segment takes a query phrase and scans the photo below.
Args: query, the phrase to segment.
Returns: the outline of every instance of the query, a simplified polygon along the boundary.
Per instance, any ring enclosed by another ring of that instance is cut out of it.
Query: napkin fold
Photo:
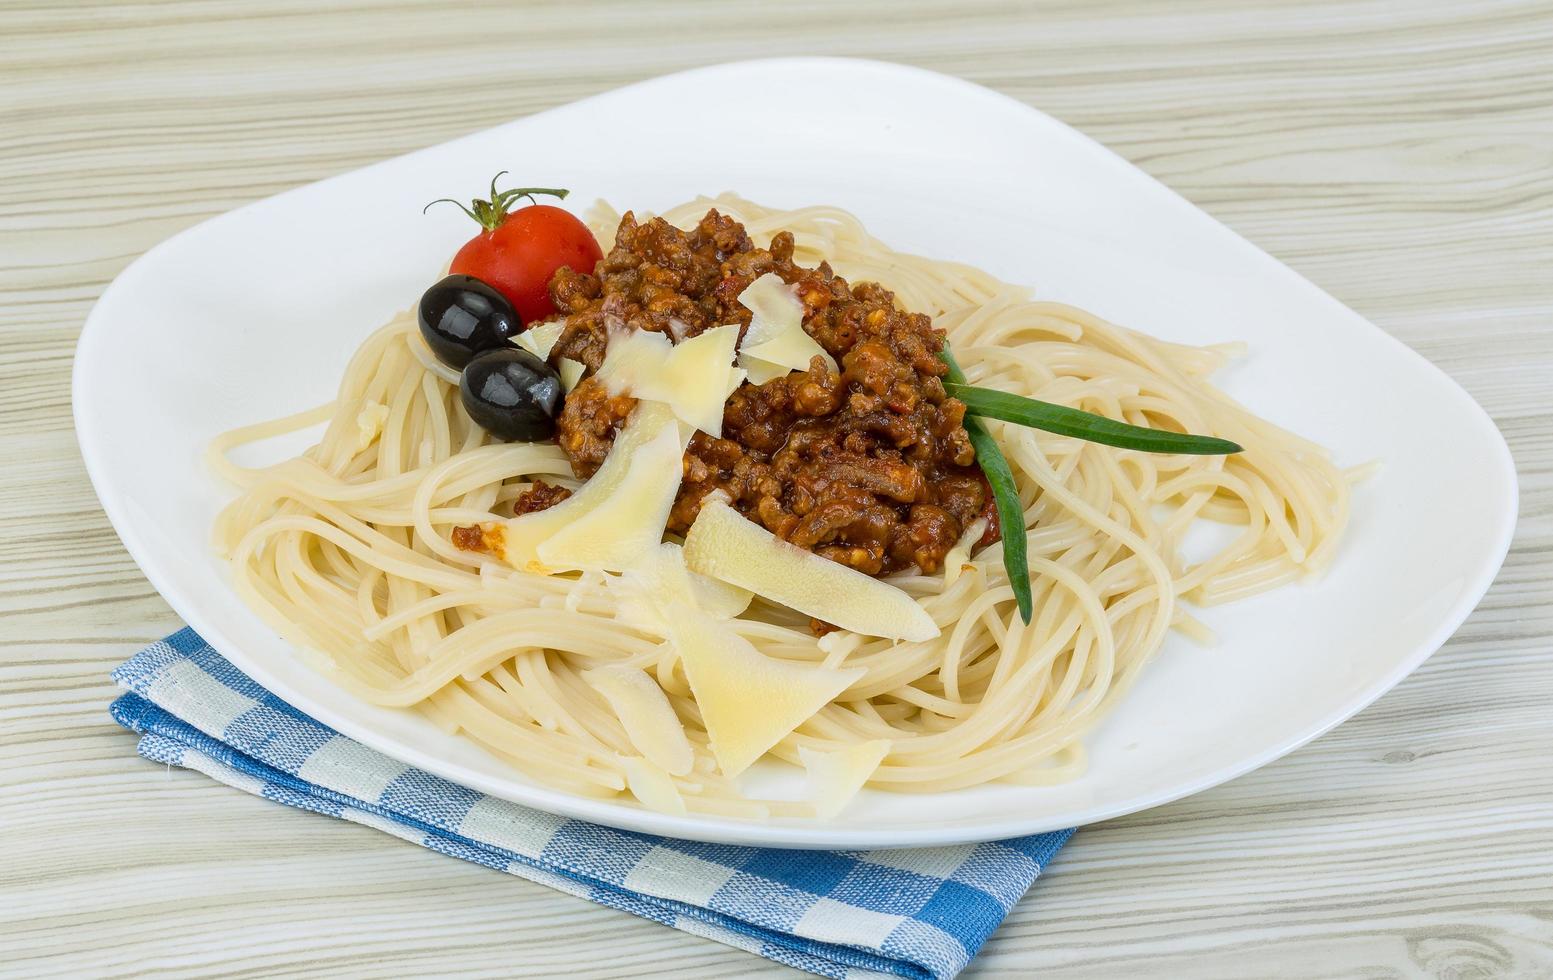
[[[482,794],[394,760],[333,731],[282,701],[226,661],[193,630],[186,628],[144,649],[112,673],[125,692],[109,708],[116,721],[140,735],[138,752],[149,760],[199,771],[226,784],[277,802],[370,826],[442,853],[513,874],[822,976],[950,978],[963,969],[1073,831],[1062,831],[992,843],[903,850],[808,851],[697,843],[622,831],[545,813]]]

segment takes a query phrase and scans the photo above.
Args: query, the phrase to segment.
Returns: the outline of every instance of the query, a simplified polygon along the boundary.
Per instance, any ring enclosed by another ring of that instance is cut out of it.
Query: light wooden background
[[[1107,143],[1442,366],[1487,407],[1511,442],[1522,476],[1522,517],[1512,554],[1484,604],[1440,654],[1369,710],[1287,759],[1196,798],[1082,831],[987,947],[971,975],[1278,977],[1553,977],[1553,66],[1553,6],[1546,0],[1120,4],[980,2],[553,4],[339,4],[236,2],[61,4],[0,2],[0,972],[25,975],[238,974],[772,975],[791,972],[746,955],[322,817],[301,814],[141,760],[106,716],[109,667],[178,624],[123,551],[88,486],[71,432],[68,380],[74,338],[90,305],[116,273],[151,244],[206,217],[277,191],[641,78],[688,66],[777,53],[858,54],[961,74],[1039,106]]]

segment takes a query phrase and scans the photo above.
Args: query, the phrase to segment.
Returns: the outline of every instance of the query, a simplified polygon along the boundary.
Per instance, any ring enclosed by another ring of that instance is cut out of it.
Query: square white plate
[[[485,792],[572,817],[681,838],[787,846],[868,848],[992,839],[1078,825],[1160,804],[1216,784],[1270,761],[1344,720],[1399,681],[1448,638],[1487,588],[1507,549],[1517,508],[1514,468],[1500,433],[1466,393],[1429,363],[1148,176],[1083,135],[1020,103],[960,80],[880,62],[802,59],[729,64],[649,81],[278,195],[199,225],[150,250],[110,285],[84,327],[74,368],[74,412],[84,459],[104,507],[131,554],[174,609],[232,662],[300,710],[380,751]],[[647,211],[727,189],[778,207],[830,202],[852,210],[895,248],[967,262],[1162,338],[1192,343],[1244,340],[1252,353],[1218,381],[1255,411],[1332,448],[1342,464],[1382,460],[1380,473],[1357,490],[1351,530],[1327,578],[1201,614],[1222,639],[1213,649],[1172,638],[1126,700],[1089,739],[1090,769],[1080,780],[1049,788],[994,786],[924,797],[869,792],[832,823],[673,817],[539,787],[483,751],[411,714],[362,704],[305,665],[229,589],[227,572],[208,544],[212,518],[232,493],[203,469],[201,450],[217,432],[328,401],[350,353],[377,324],[414,301],[470,230],[456,211],[420,213],[432,198],[469,196],[505,168],[522,182],[572,187],[571,203],[601,198]]]

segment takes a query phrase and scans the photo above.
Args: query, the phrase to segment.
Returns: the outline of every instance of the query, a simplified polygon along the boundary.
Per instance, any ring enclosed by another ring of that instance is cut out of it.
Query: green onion
[[[1242,446],[1227,440],[1135,426],[1098,415],[1005,392],[971,386],[946,344],[939,355],[949,368],[944,386],[947,393],[967,405],[965,427],[993,493],[1004,545],[1004,563],[1024,624],[1031,623],[1032,603],[1022,505],[1009,463],[979,417],[987,417],[1120,448],[1160,453],[1218,455],[1242,452]]]
[[[976,458],[992,489],[1001,531],[1005,567],[1023,622],[1029,625],[1034,611],[1028,566],[1023,507],[1009,463],[991,434],[977,417],[966,416],[964,425],[976,453]],[[965,376],[946,346],[940,354],[949,368],[948,377],[956,387],[965,387]]]
[[[952,366],[949,381],[944,384],[946,392],[966,405],[968,415],[992,418],[1115,447],[1156,453],[1218,455],[1239,453],[1243,447],[1228,440],[1136,426],[1091,413],[1006,392],[972,386],[955,379],[957,372]],[[950,356],[946,350],[942,356],[948,361]]]

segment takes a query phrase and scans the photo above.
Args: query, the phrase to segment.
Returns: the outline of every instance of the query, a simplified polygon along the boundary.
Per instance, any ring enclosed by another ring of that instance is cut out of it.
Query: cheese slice
[[[512,338],[515,344],[531,352],[543,360],[547,360],[554,346],[564,329],[566,323],[562,318],[534,325]]]
[[[573,390],[582,378],[586,370],[586,366],[580,362],[570,358],[561,358],[558,363],[557,370],[564,391],[569,392]]]
[[[671,542],[665,542],[646,554],[617,580],[614,586],[619,601],[617,619],[660,636],[668,636],[668,621],[674,606],[690,606],[720,621],[739,616],[747,607],[754,596],[748,590],[690,571],[685,563],[681,546]]]
[[[793,372],[790,368],[741,353],[738,362],[742,370],[746,373],[747,379],[753,385],[761,385],[773,379],[786,376]]]
[[[676,344],[656,376],[645,380],[637,397],[661,401],[670,405],[681,420],[715,437],[720,437],[726,398],[744,380],[744,371],[733,366],[739,331],[738,324],[729,324],[711,329]]]
[[[866,672],[861,668],[839,670],[767,657],[730,627],[690,608],[676,609],[670,624],[672,637],[709,736],[711,749],[724,775],[736,777],[781,740],[835,698]]]
[[[605,384],[612,395],[627,393],[636,394],[636,387],[645,379],[659,372],[674,346],[665,333],[645,330],[617,329],[610,332],[604,361],[596,375],[599,380]]]
[[[892,743],[888,740],[872,740],[830,751],[822,751],[800,746],[799,757],[806,771],[807,796],[819,818],[835,817],[848,805],[873,774],[889,751]]]
[[[742,347],[746,350],[772,340],[796,327],[800,329],[805,308],[791,287],[775,273],[769,271],[756,279],[738,295],[738,302],[752,313],[751,323],[745,335]]]
[[[968,565],[974,546],[985,534],[988,527],[987,519],[979,518],[968,526],[954,545],[949,550],[944,559],[944,586],[945,590],[955,582],[963,571],[972,566]]]
[[[897,587],[785,542],[740,514],[720,496],[708,496],[686,538],[684,548],[686,564],[693,571],[746,588],[760,596],[842,628],[873,636],[918,641],[937,637],[941,632],[921,605]]]
[[[631,757],[622,757],[620,761],[625,777],[627,787],[638,800],[650,809],[675,815],[685,815],[687,811],[684,801],[669,775],[646,759]]]
[[[692,748],[684,733],[682,724],[659,684],[643,670],[616,666],[605,666],[581,672],[583,680],[604,696],[620,721],[633,747],[647,760],[671,775],[685,775],[690,772],[694,761]]]
[[[758,278],[739,295],[738,301],[753,313],[752,320],[741,345],[739,364],[749,373],[751,383],[759,384],[794,370],[808,370],[812,357],[820,355],[833,373],[838,370],[836,362],[802,327],[804,307],[791,288],[776,273],[766,273]]]
[[[628,471],[611,492],[583,514],[559,528],[536,546],[537,561],[548,570],[602,569],[616,572],[628,567],[660,543],[683,475],[683,456],[688,440],[688,430],[671,415],[651,437],[636,447],[625,462]],[[617,443],[605,460],[605,466],[621,450]]]
[[[682,421],[715,437],[720,437],[725,401],[744,379],[746,373],[733,365],[739,329],[734,323],[705,331],[673,345],[665,334],[640,330],[613,334],[598,376],[612,394],[629,394],[640,399],[668,404]]]
[[[631,494],[632,487],[666,497],[671,505],[682,475],[681,455],[675,455],[672,470],[663,460],[669,455],[665,447],[670,432],[681,454],[688,437],[669,408],[655,403],[642,402],[617,434],[613,446],[597,472],[570,497],[555,506],[506,521],[500,538],[503,547],[500,556],[513,566],[540,573],[558,571],[541,560],[537,549],[556,535],[583,522],[584,518],[607,502]],[[667,509],[655,531],[643,531],[640,525],[633,529],[638,536],[650,536],[653,547],[661,540]],[[638,466],[637,457],[658,439],[653,458]],[[619,508],[630,500],[617,500],[613,519],[619,520]],[[662,506],[661,498],[651,502]],[[628,559],[619,566],[629,566]]]
[[[380,436],[385,422],[391,413],[387,405],[373,401],[365,404],[357,416],[358,452],[364,452]]]

